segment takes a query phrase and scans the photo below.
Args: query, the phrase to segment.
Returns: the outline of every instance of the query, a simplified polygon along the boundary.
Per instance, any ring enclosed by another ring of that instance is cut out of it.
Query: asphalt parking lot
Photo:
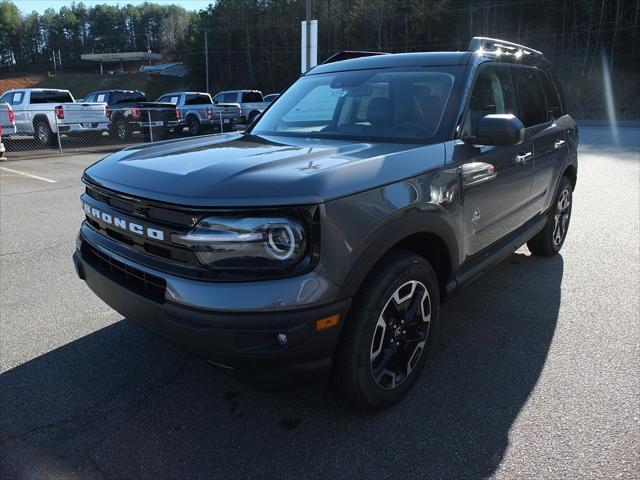
[[[330,391],[314,402],[291,393],[262,393],[233,379],[199,359],[181,352],[117,314],[95,297],[75,274],[71,260],[76,230],[83,216],[79,200],[81,170],[102,155],[88,154],[0,162],[0,479],[90,478],[330,478],[636,478],[640,469],[640,129],[621,128],[616,141],[608,128],[585,127],[581,130],[580,167],[570,230],[561,255],[547,260],[531,257],[525,246],[444,307],[436,347],[421,377],[404,402],[378,414],[355,413]]]

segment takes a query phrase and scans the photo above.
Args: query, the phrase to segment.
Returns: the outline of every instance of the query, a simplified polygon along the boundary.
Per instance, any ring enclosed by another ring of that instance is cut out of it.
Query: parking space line
[[[57,181],[24,172],[19,171],[4,167],[0,167],[0,170],[6,171],[12,173],[18,174],[45,182],[50,183],[57,183]]]

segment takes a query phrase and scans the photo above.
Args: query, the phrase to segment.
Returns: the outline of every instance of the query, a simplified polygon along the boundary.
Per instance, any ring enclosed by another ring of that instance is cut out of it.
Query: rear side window
[[[263,101],[262,95],[258,92],[243,92],[242,97],[242,103],[259,103]]]
[[[211,96],[205,94],[191,94],[186,96],[185,105],[191,105],[212,104]]]
[[[44,91],[37,91],[31,92],[31,98],[30,103],[33,104],[60,103],[65,103],[74,101],[70,93],[64,91],[46,90]]]
[[[145,97],[141,92],[135,92],[116,92],[111,95],[110,105],[111,104],[113,105],[118,104],[143,102],[147,101]]]
[[[511,114],[515,113],[515,98],[513,85],[508,67],[501,67],[491,66],[481,70],[476,79],[469,102],[469,118],[471,130],[475,134],[480,119],[487,115],[494,114]]]
[[[538,71],[537,74],[544,91],[547,102],[547,107],[550,114],[552,118],[557,118],[562,115],[562,108],[560,99],[556,88],[546,73],[542,71]]]
[[[518,94],[520,118],[526,127],[546,123],[548,119],[546,104],[544,94],[535,69],[529,68],[514,68],[512,71]]]

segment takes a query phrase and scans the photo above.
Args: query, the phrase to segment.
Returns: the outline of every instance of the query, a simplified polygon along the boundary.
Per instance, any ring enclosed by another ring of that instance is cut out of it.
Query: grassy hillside
[[[23,88],[27,87],[40,88],[57,88],[70,90],[75,98],[82,99],[88,92],[107,89],[120,89],[141,90],[145,92],[149,100],[156,100],[161,94],[171,91],[189,89],[189,79],[157,76],[150,76],[141,74],[119,75],[77,74],[59,74],[55,76],[38,76],[16,77],[8,79],[0,79],[0,93],[12,88]]]

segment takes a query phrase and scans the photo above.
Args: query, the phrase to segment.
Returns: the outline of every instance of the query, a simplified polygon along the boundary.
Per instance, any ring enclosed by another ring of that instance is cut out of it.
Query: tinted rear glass
[[[33,104],[60,103],[73,102],[73,98],[69,92],[59,91],[35,91],[31,93],[31,98],[30,103]]]
[[[244,92],[242,96],[242,102],[245,103],[259,103],[263,101],[262,95],[258,92]]]
[[[541,71],[538,71],[538,77],[543,88],[547,102],[547,106],[549,111],[552,116],[557,117],[562,115],[562,109],[561,104],[557,90],[547,75],[547,74]]]
[[[140,92],[116,92],[112,94],[110,101],[110,104],[137,103],[135,102],[145,102],[146,100],[145,96]]]
[[[528,127],[544,123],[548,120],[546,105],[544,94],[535,70],[531,68],[514,68],[513,71],[514,82],[518,92],[520,117],[525,126]]]
[[[210,104],[212,103],[211,96],[204,94],[191,94],[186,96],[185,105],[191,105]]]

